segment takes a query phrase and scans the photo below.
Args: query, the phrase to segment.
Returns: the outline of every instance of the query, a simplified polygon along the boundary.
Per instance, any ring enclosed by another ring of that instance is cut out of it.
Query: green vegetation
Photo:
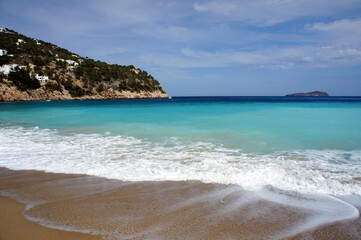
[[[85,92],[82,88],[78,86],[74,86],[71,80],[70,79],[66,81],[65,80],[64,85],[65,89],[68,90],[72,97],[80,97],[84,95],[85,93]]]
[[[0,66],[5,65],[3,64],[7,64],[11,62],[11,58],[9,56],[5,55],[6,56],[0,56]]]
[[[22,91],[34,89],[36,89],[40,87],[40,84],[38,80],[31,77],[30,76],[28,71],[24,69],[21,69],[17,67],[15,70],[15,71],[9,73],[8,78],[8,80],[12,81],[17,88]]]
[[[102,82],[101,85],[100,83],[96,89],[97,92],[99,93],[103,92],[106,88],[104,84]]]
[[[0,57],[0,65],[9,64],[15,64],[27,66],[28,71],[27,74],[38,74],[42,76],[48,76],[50,80],[55,80],[57,84],[49,82],[45,85],[45,89],[61,91],[64,87],[74,97],[79,97],[84,95],[93,94],[93,92],[101,93],[110,89],[134,92],[146,91],[150,92],[159,91],[165,93],[159,82],[146,72],[137,69],[132,65],[127,66],[114,64],[109,64],[91,59],[80,57],[69,51],[52,44],[26,37],[11,30],[7,30],[12,33],[0,32],[0,49],[6,49],[9,54],[13,54],[13,57],[7,56]],[[25,77],[24,72],[20,71],[25,80],[19,80],[19,73],[9,74],[8,80],[13,82],[20,90],[32,89],[40,87],[38,81],[29,76]],[[66,60],[71,60],[77,63],[73,65],[66,62]],[[17,41],[20,39],[24,41]]]
[[[45,84],[46,89],[57,91],[62,92],[63,90],[60,84],[56,83],[48,82]]]

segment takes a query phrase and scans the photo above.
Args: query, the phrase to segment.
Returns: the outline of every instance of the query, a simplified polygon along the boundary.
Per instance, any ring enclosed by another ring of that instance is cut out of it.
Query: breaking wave
[[[127,181],[166,181],[198,180],[207,183],[236,184],[247,190],[258,190],[265,186],[270,185],[278,189],[291,190],[303,193],[325,193],[335,195],[361,194],[361,151],[323,150],[300,150],[276,152],[269,154],[246,153],[239,150],[225,148],[204,142],[186,142],[171,138],[166,141],[156,143],[132,137],[95,134],[78,134],[64,135],[55,130],[34,128],[12,127],[0,127],[0,166],[16,170],[25,169],[41,170],[58,173],[72,173],[85,174]]]

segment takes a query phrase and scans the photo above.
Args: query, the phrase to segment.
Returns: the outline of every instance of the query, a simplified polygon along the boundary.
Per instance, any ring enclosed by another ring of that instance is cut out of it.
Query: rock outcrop
[[[106,99],[124,99],[147,98],[166,98],[170,97],[167,94],[160,91],[149,92],[145,91],[136,92],[126,91],[120,91],[112,89],[91,95],[84,95],[80,97],[72,97],[67,90],[63,89],[63,92],[51,90],[47,90],[44,86],[40,87],[41,88],[24,91],[20,91],[14,86],[9,86],[3,83],[0,83],[0,102],[21,101],[35,101],[58,100],[73,100]]]
[[[316,91],[312,91],[314,92],[305,93],[301,93],[287,94],[286,97],[327,97],[329,96],[328,93],[324,92]]]

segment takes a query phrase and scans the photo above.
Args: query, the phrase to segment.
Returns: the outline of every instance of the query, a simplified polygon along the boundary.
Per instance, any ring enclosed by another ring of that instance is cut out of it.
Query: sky
[[[51,0],[0,0],[0,27],[9,28],[27,36],[50,42],[80,55],[113,64],[133,65],[146,71],[156,78],[171,96],[280,96],[290,93],[315,91],[325,91],[334,96],[361,96],[361,0],[176,0]]]

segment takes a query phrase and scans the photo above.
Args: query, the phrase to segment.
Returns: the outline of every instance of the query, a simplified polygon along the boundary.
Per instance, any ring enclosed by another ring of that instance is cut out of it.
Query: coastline
[[[56,91],[47,90],[42,87],[38,89],[33,90],[21,91],[14,87],[10,87],[4,86],[0,82],[0,102],[6,102],[29,101],[36,101],[59,100],[91,100],[114,99],[141,99],[164,98],[169,98],[169,95],[160,91],[149,92],[145,91],[136,92],[124,91],[112,91],[94,94],[90,95],[85,95],[81,97],[73,97],[68,93],[63,93]]]
[[[125,182],[85,175],[48,173],[39,171],[27,170],[11,170],[4,168],[0,168],[0,194],[28,205],[24,211],[24,205],[15,203],[11,200],[1,197],[1,201],[5,201],[5,214],[1,214],[4,220],[17,215],[18,219],[14,224],[22,224],[25,220],[24,216],[18,216],[22,210],[25,216],[44,225],[60,229],[99,234],[106,239],[137,239],[141,238],[150,239],[158,238],[213,239],[225,238],[234,239],[246,238],[269,239],[300,239],[314,237],[318,239],[357,239],[357,235],[361,225],[360,217],[336,221],[329,219],[327,214],[319,217],[307,208],[307,196],[304,203],[298,206],[286,205],[276,201],[277,198],[265,198],[267,194],[276,194],[278,198],[286,196],[273,190],[266,192],[249,192],[232,185],[208,184],[195,181],[171,182]],[[82,236],[91,236],[86,234],[77,236],[74,232],[58,233],[64,231],[45,228],[55,234],[70,234],[68,239],[83,239]],[[38,231],[39,224],[26,220],[29,224],[29,231]],[[12,230],[13,234],[25,234],[27,230],[15,230],[10,226],[5,228]],[[289,198],[297,201],[304,196],[298,195]],[[320,225],[308,226],[317,220]],[[92,239],[100,239],[91,234]],[[5,237],[4,233],[0,232],[0,236]]]

